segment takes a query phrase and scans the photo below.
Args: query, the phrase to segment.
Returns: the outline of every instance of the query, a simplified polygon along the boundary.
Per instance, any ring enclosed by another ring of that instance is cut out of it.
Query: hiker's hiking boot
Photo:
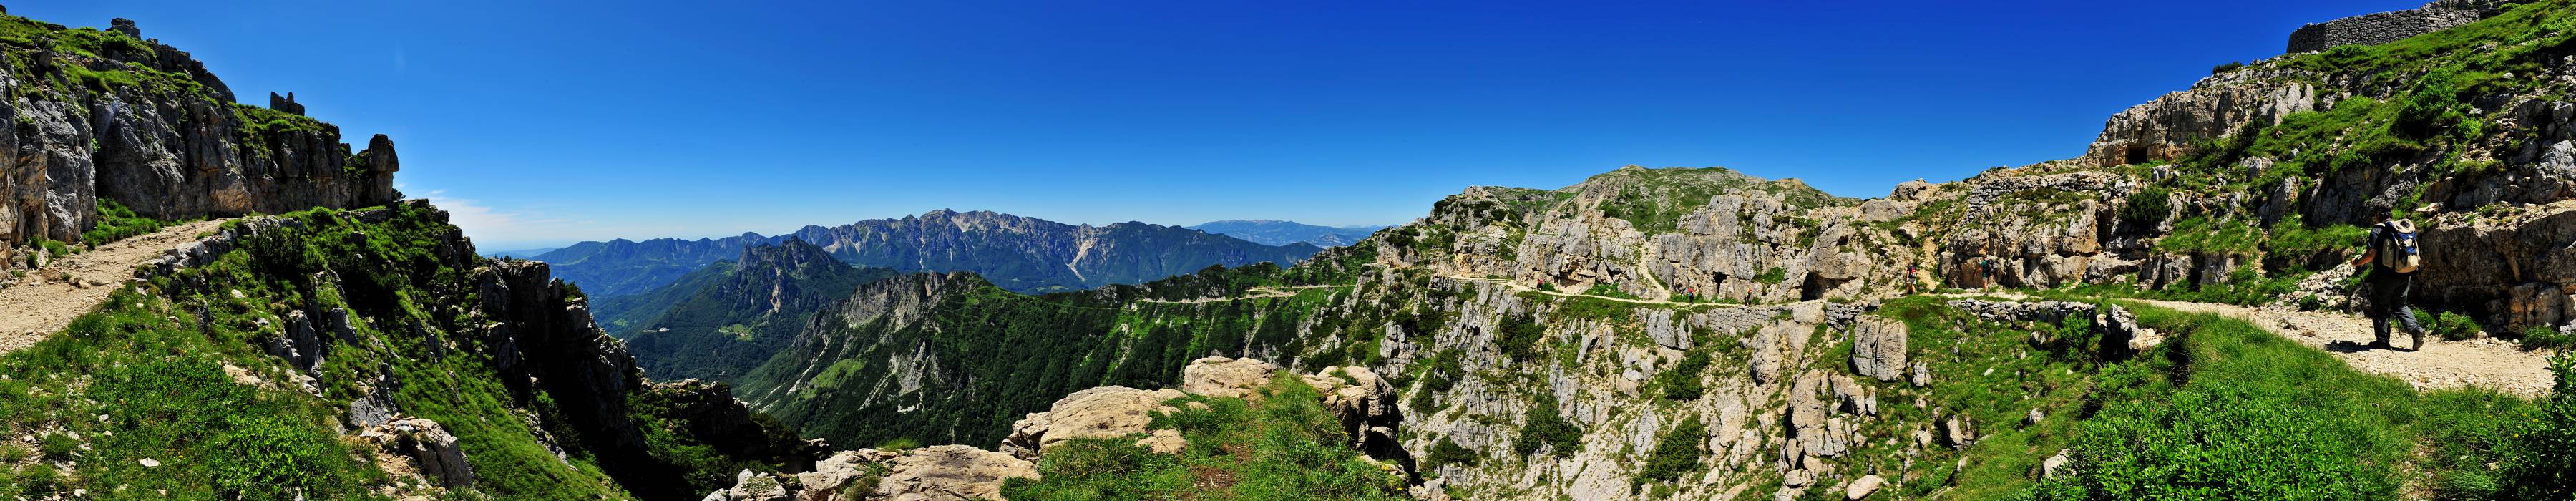
[[[2420,351],[2424,344],[2424,329],[2415,329],[2410,332],[2412,340],[2412,346],[2409,351]]]
[[[2370,349],[2388,350],[2393,350],[2393,347],[2388,339],[2378,339],[2367,345]]]

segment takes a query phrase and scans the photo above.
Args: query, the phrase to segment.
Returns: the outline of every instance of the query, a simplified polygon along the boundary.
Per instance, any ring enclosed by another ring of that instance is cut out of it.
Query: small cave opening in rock
[[[1809,273],[1802,285],[1800,293],[1802,300],[1815,300],[1824,299],[1826,294],[1838,288],[1849,280],[1831,280],[1825,279],[1814,273]]]
[[[2149,161],[2147,148],[2142,145],[2132,145],[2124,149],[2124,158],[2123,163],[2133,165],[2146,163]]]

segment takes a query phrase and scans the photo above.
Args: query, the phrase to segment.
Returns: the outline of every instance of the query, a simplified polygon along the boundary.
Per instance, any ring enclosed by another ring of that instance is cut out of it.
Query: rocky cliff
[[[0,135],[0,148],[10,152],[0,160],[0,248],[0,262],[17,263],[17,248],[43,240],[75,241],[98,223],[100,204],[110,200],[149,218],[174,219],[280,212],[315,207],[359,207],[386,204],[399,198],[391,179],[400,166],[391,139],[377,134],[358,150],[343,142],[337,127],[292,112],[237,104],[231,89],[186,52],[144,37],[133,22],[119,19],[113,29],[76,28],[0,14],[0,51],[7,59],[7,98],[0,108],[15,124],[12,134]]]

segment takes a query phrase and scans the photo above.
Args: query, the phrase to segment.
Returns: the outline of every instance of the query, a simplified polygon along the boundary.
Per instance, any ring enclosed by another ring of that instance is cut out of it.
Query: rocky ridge
[[[119,19],[110,30],[67,27],[20,17],[0,15],[0,49],[12,61],[1,85],[12,96],[0,109],[17,123],[16,133],[0,137],[0,148],[10,153],[0,160],[0,269],[22,265],[30,246],[44,240],[76,241],[99,222],[99,207],[110,200],[146,217],[171,220],[287,211],[316,207],[361,207],[391,203],[401,197],[392,187],[392,175],[401,168],[391,139],[376,134],[359,150],[343,142],[337,127],[302,116],[300,106],[289,111],[236,104],[231,90],[188,53],[142,35],[135,22]]]

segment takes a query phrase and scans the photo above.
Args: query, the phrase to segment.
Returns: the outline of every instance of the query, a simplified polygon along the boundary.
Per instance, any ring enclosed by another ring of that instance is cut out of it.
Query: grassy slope
[[[0,494],[39,495],[79,488],[126,497],[165,491],[178,498],[285,498],[297,491],[314,498],[367,498],[388,480],[360,453],[372,447],[342,439],[338,421],[347,403],[366,393],[363,376],[387,369],[398,384],[392,399],[405,413],[438,421],[457,437],[475,471],[477,491],[507,499],[593,499],[629,497],[573,440],[563,460],[543,446],[539,436],[576,437],[576,429],[540,429],[532,423],[559,422],[552,400],[518,401],[499,379],[490,359],[464,335],[446,334],[456,347],[431,347],[432,338],[379,330],[381,326],[417,325],[452,334],[480,320],[448,314],[454,305],[475,304],[458,266],[435,251],[456,230],[426,208],[403,205],[384,223],[361,223],[334,210],[291,214],[306,226],[266,234],[202,267],[117,292],[108,303],[47,341],[0,358],[0,432],[64,437],[66,452],[0,446]],[[321,398],[295,389],[283,360],[261,353],[259,342],[279,335],[288,309],[320,310],[337,307],[357,313],[357,344],[333,340],[320,372]],[[701,476],[729,483],[732,470],[776,467],[727,459],[696,446],[691,437],[658,427],[647,431],[657,460],[699,466]],[[270,383],[241,385],[225,373],[225,366],[244,368]],[[637,405],[638,418],[660,419],[648,405]],[[315,278],[324,272],[338,275],[338,284]],[[145,457],[161,463],[156,469],[139,465]]]
[[[1338,420],[1320,405],[1317,390],[1285,372],[1275,377],[1256,400],[1186,396],[1166,403],[1182,410],[1176,413],[1155,413],[1152,428],[1179,430],[1189,445],[1178,455],[1155,454],[1135,445],[1135,438],[1074,440],[1058,446],[1039,459],[1041,480],[1011,479],[1003,494],[1013,500],[1177,499],[1244,500],[1364,499],[1403,499],[1403,478],[1362,459],[1346,445],[1351,441]],[[1192,402],[1205,404],[1204,410],[1187,405]]]
[[[2316,499],[2385,499],[2407,492],[2439,492],[2447,499],[2478,499],[2509,482],[2516,445],[2515,434],[2534,435],[2543,423],[2534,403],[2480,389],[2419,392],[2391,378],[2357,372],[2330,355],[2280,338],[2239,320],[2130,306],[2143,324],[2176,336],[2164,345],[2133,356],[2104,352],[2084,320],[2062,325],[1987,322],[1946,306],[1941,298],[1917,297],[1890,301],[1882,313],[1908,322],[1914,359],[1931,364],[1933,387],[1860,380],[1880,391],[1880,416],[1861,425],[1866,439],[1837,461],[1844,471],[1877,471],[1894,481],[1887,489],[1901,497],[2083,499],[2181,498]],[[1966,416],[1977,425],[1978,441],[1963,449],[1927,448],[1909,457],[1904,434],[1948,416]],[[2042,460],[2071,448],[2077,473],[2037,484]],[[1847,341],[1814,365],[1839,369],[1848,365]],[[1777,488],[1777,478],[1759,482],[1753,493]],[[2046,413],[2036,424],[2023,421],[2032,408]],[[1917,396],[1930,405],[1921,409],[1907,403]]]

